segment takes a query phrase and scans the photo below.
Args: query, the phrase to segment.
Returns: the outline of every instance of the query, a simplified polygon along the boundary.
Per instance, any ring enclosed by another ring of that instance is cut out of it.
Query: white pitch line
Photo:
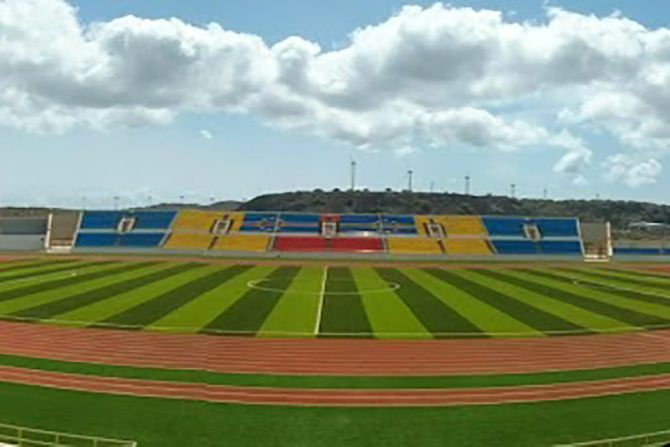
[[[317,316],[315,325],[314,334],[318,334],[320,327],[324,299],[325,295],[327,278],[328,274],[328,266],[324,266],[324,272],[322,280],[320,293],[319,296],[319,303],[317,311]]]

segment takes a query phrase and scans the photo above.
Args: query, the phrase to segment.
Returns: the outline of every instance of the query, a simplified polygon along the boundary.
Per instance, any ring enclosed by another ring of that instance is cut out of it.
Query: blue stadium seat
[[[80,228],[85,229],[111,229],[115,230],[123,216],[123,212],[113,211],[85,211],[82,218]]]
[[[136,221],[134,229],[169,229],[172,222],[176,216],[176,212],[172,211],[156,211],[154,212],[137,212],[128,216],[136,218]]]
[[[370,224],[377,225],[380,220],[378,215],[374,214],[362,214],[358,215],[350,214],[344,214],[340,216],[340,224]]]
[[[540,232],[543,237],[579,237],[578,223],[578,219],[533,219],[533,222],[536,223]]]
[[[528,222],[527,220],[520,218],[511,218],[499,217],[483,216],[482,220],[489,235],[493,237],[498,236],[510,236],[525,237],[524,228],[524,224]]]
[[[118,245],[119,239],[118,234],[114,233],[79,233],[75,243],[75,247],[113,247]]]
[[[157,247],[163,239],[166,233],[128,233],[120,236],[119,245],[125,247],[147,248],[152,247]]]
[[[540,254],[537,244],[527,240],[493,240],[492,243],[497,253],[503,255],[533,255]]]
[[[545,254],[552,255],[582,255],[582,250],[581,243],[578,241],[543,240],[539,242],[540,251]]]
[[[286,223],[307,224],[314,224],[318,226],[321,220],[320,215],[316,214],[302,214],[282,213],[280,216],[281,221]]]

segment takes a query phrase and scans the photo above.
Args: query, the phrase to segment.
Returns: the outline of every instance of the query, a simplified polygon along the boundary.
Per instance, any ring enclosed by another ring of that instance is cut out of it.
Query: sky
[[[348,188],[350,160],[357,161],[357,187],[378,190],[407,188],[407,170],[413,170],[413,190],[463,192],[465,175],[470,175],[472,194],[509,194],[512,183],[521,197],[584,198],[625,199],[670,203],[670,27],[670,14],[666,0],[454,1],[449,3],[341,0],[336,2],[244,0],[0,0],[0,205],[106,208],[178,201],[207,203],[214,200],[247,199],[263,193],[297,190]]]

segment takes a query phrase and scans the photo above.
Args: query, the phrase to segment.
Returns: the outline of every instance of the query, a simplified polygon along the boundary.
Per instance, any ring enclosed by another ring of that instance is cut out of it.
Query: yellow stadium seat
[[[492,254],[490,246],[485,239],[471,238],[449,238],[444,241],[446,253],[449,255],[490,255]]]
[[[422,215],[415,215],[414,217],[417,230],[417,233],[421,236],[427,236],[426,224],[430,221],[430,216]]]
[[[442,250],[437,240],[425,237],[416,237],[410,238],[392,237],[387,240],[388,244],[388,248],[391,253],[406,254],[441,254]]]
[[[163,248],[172,249],[208,249],[213,241],[214,236],[206,233],[172,233]]]
[[[456,236],[486,236],[487,234],[486,230],[479,216],[435,216],[434,221],[441,224],[445,229],[447,237]]]
[[[229,235],[219,237],[213,247],[214,250],[243,251],[266,252],[269,244],[270,236],[266,235],[255,235],[233,234],[227,234]]]
[[[229,231],[234,232],[239,231],[244,219],[244,213],[240,212],[216,212],[193,210],[182,210],[178,215],[172,228],[172,232],[205,232],[209,233],[217,220],[225,218],[232,220],[232,225]]]

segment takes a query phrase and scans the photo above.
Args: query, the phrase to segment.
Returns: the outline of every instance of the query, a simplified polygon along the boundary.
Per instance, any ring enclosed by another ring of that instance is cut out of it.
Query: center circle
[[[340,283],[351,284],[357,290],[347,291],[303,291],[299,290],[293,291],[290,293],[310,295],[347,296],[361,294],[377,294],[397,291],[401,286],[397,283],[383,281],[386,287],[382,287],[367,289],[361,289],[354,280],[329,280],[330,283]],[[247,282],[247,287],[254,290],[276,293],[285,293],[289,287],[282,288],[276,286],[277,283],[289,280],[291,278],[271,278],[269,279],[263,279],[251,280]],[[291,281],[291,284],[295,284],[295,281]]]

